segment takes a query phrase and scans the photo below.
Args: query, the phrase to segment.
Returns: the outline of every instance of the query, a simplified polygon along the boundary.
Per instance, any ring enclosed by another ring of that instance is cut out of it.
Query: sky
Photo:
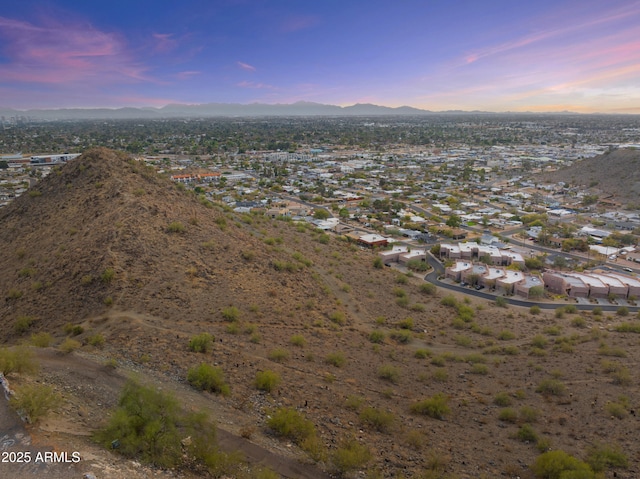
[[[158,107],[173,103],[291,103],[302,101],[345,106],[363,102],[394,107],[406,105],[436,111],[452,110],[640,113],[640,0],[539,0],[528,2],[509,0],[179,0],[0,0],[0,107],[31,109],[35,108]]]

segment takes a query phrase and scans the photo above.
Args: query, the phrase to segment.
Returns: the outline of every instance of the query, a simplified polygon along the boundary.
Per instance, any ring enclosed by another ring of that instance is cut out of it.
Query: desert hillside
[[[0,213],[0,293],[0,338],[6,346],[29,341],[40,332],[53,336],[48,352],[56,351],[69,335],[80,347],[64,359],[108,363],[123,376],[133,371],[179,396],[185,405],[208,409],[226,434],[243,437],[283,458],[307,462],[313,469],[347,477],[388,478],[456,478],[535,477],[530,467],[544,451],[560,450],[593,464],[608,477],[633,478],[640,472],[640,445],[637,440],[639,346],[633,316],[580,313],[570,308],[549,312],[508,307],[424,288],[422,278],[393,268],[375,268],[375,254],[303,224],[270,219],[258,214],[237,214],[182,190],[133,159],[109,150],[95,149],[57,170]],[[86,373],[86,382],[60,365],[49,366],[38,380],[51,384],[64,393],[65,403],[52,419],[75,425],[57,433],[55,440],[81,443],[117,401],[116,380],[109,389],[92,384],[95,373]],[[280,407],[290,407],[313,423],[313,442],[277,437],[268,420]],[[204,362],[222,369],[229,395],[196,392],[186,381],[188,370]],[[368,451],[349,469],[336,453],[355,443]],[[215,338],[207,352],[193,352],[189,341],[203,332]],[[624,465],[600,459],[605,446],[624,454]],[[279,379],[271,389],[258,386],[255,375],[267,371]],[[9,378],[19,384],[21,376]]]
[[[632,149],[618,149],[598,156],[581,160],[568,167],[555,172],[542,175],[543,181],[554,182],[562,181],[569,184],[586,188],[591,188],[595,191],[600,192],[603,197],[611,197],[624,206],[633,205],[636,209],[639,205],[640,191],[640,150]]]

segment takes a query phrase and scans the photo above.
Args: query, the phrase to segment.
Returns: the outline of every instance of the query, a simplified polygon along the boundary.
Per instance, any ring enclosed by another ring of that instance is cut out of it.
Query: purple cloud
[[[256,70],[257,69],[253,66],[249,64],[239,61],[237,61],[236,64],[242,69],[246,71],[255,72]]]

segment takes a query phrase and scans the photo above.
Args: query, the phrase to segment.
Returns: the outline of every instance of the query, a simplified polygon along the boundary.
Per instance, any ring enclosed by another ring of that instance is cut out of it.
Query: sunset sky
[[[181,0],[31,0],[3,1],[0,11],[0,107],[28,108],[162,106],[171,103],[288,103],[306,101],[342,105],[369,103],[390,106],[407,105],[431,110],[554,111],[640,113],[640,0],[538,0],[530,2],[491,0]]]

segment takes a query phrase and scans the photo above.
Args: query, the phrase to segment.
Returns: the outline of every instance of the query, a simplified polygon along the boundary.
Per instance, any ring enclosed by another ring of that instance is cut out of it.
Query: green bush
[[[502,421],[512,423],[516,423],[518,419],[518,415],[516,411],[514,409],[510,408],[505,408],[500,411],[500,412],[498,416],[499,420]]]
[[[186,230],[185,226],[180,222],[178,221],[174,221],[167,226],[167,232],[172,233],[184,233]]]
[[[240,311],[237,307],[233,306],[229,306],[222,309],[222,315],[225,320],[233,322],[237,321],[240,317]]]
[[[303,335],[292,335],[290,339],[290,343],[295,346],[302,347],[306,346],[306,341]]]
[[[437,289],[435,285],[431,283],[422,283],[419,288],[419,291],[424,294],[431,295],[435,294],[436,290]]]
[[[540,306],[536,305],[534,305],[530,307],[530,314],[535,315],[537,315],[541,313],[541,309]]]
[[[626,455],[619,446],[614,446],[603,444],[593,446],[588,449],[586,461],[595,472],[602,472],[610,468],[628,468],[628,459]]]
[[[113,280],[115,277],[115,272],[113,268],[106,268],[101,275],[101,281],[106,284],[110,284]]]
[[[36,318],[29,316],[20,316],[15,320],[14,325],[14,331],[18,334],[22,334],[28,331],[33,324],[36,320]]]
[[[414,353],[414,357],[418,359],[426,359],[426,358],[431,356],[432,352],[430,350],[426,349],[417,349]]]
[[[516,434],[517,439],[523,442],[531,443],[535,443],[538,441],[538,437],[536,433],[530,424],[523,424],[519,429]]]
[[[180,409],[178,402],[172,395],[129,381],[125,385],[116,409],[109,419],[107,425],[95,434],[95,439],[106,448],[114,448],[125,457],[134,458],[166,468],[172,468],[180,465],[184,459],[183,448],[186,448],[187,455],[208,466],[210,470],[221,466],[223,459],[215,449],[215,427],[203,413],[186,413]],[[180,441],[187,437],[191,437],[191,444],[184,446]]]
[[[37,370],[37,365],[33,358],[32,352],[28,349],[24,347],[18,347],[14,348],[0,348],[0,370],[4,375],[8,375],[12,373],[24,374],[32,373]]]
[[[227,397],[230,393],[230,389],[224,379],[224,374],[221,368],[211,366],[205,363],[203,363],[198,366],[188,369],[187,380],[191,385],[197,389],[217,393]]]
[[[379,257],[375,257],[373,261],[373,264],[374,268],[378,269],[382,269],[384,266],[384,264],[381,258]]]
[[[499,392],[494,398],[494,404],[499,405],[497,406],[505,407],[511,405],[512,401],[511,397],[508,393],[504,392]]]
[[[27,384],[20,387],[15,391],[15,395],[11,397],[10,404],[12,408],[28,418],[29,423],[34,423],[46,415],[52,410],[59,406],[61,402],[61,397],[51,386],[40,384]]]
[[[281,377],[277,372],[269,370],[262,371],[257,371],[255,379],[254,384],[257,389],[267,392],[272,392],[277,388],[281,381]]]
[[[384,332],[377,330],[375,330],[370,333],[369,338],[370,342],[379,344],[384,342],[385,336]]]
[[[41,333],[32,334],[31,339],[31,344],[34,346],[44,348],[49,347],[53,339],[50,333],[43,332],[39,332]]]
[[[374,407],[364,407],[359,415],[360,420],[365,424],[379,432],[388,432],[395,419],[394,414]]]
[[[288,350],[281,348],[277,348],[272,350],[268,353],[268,358],[273,361],[279,363],[284,362],[288,360],[290,355]]]
[[[557,380],[553,379],[546,379],[541,381],[537,388],[536,387],[536,392],[546,395],[560,396],[564,394],[566,389],[565,385],[561,382]]]
[[[316,434],[315,427],[311,421],[307,419],[299,412],[293,408],[285,407],[281,407],[272,413],[267,421],[267,425],[276,435],[290,439],[300,446],[307,440]]]
[[[334,311],[329,315],[329,319],[333,322],[337,324],[342,326],[342,325],[346,324],[346,316],[344,312],[340,311]]]
[[[442,420],[450,413],[450,409],[448,405],[448,399],[446,395],[442,393],[436,393],[434,396],[412,404],[410,408],[412,413],[424,415],[437,419]]]
[[[346,363],[347,360],[345,355],[341,352],[335,352],[327,355],[325,359],[327,363],[339,368],[343,367]]]
[[[60,344],[59,349],[60,351],[66,354],[68,354],[80,348],[81,347],[81,343],[80,342],[70,338],[67,338]]]
[[[411,331],[403,329],[398,330],[390,332],[390,337],[397,342],[403,344],[407,344],[411,341],[412,337]]]
[[[560,450],[544,452],[535,461],[531,468],[537,478],[542,479],[595,479],[595,475],[588,464]]]
[[[387,381],[391,382],[395,384],[399,381],[400,374],[400,370],[394,366],[389,364],[381,365],[378,371],[378,377]]]
[[[617,332],[623,332],[640,333],[640,324],[634,323],[623,323],[616,326],[615,326],[614,330]]]
[[[362,468],[371,460],[372,456],[368,447],[361,444],[354,438],[349,438],[341,442],[336,450],[331,454],[331,461],[332,467],[339,475],[343,476],[348,473]]]
[[[213,343],[215,339],[214,336],[208,333],[202,333],[197,335],[190,339],[189,344],[189,350],[193,352],[202,353],[208,353],[212,348]]]
[[[498,296],[495,301],[496,306],[504,308],[507,308],[508,306],[508,302],[504,297]]]
[[[103,335],[99,333],[98,333],[91,336],[87,339],[88,344],[92,346],[97,347],[99,348],[103,346],[105,342],[105,339]]]

